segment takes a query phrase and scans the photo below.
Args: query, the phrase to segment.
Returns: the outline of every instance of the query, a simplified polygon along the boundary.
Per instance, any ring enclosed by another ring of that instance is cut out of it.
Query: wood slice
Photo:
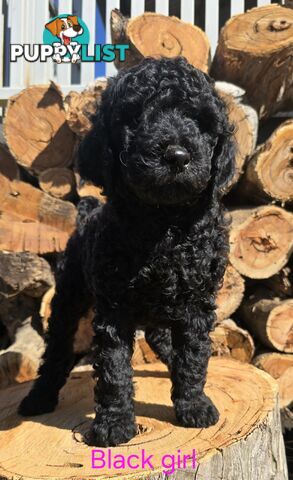
[[[240,308],[239,313],[242,318],[249,329],[264,345],[282,352],[289,353],[293,353],[293,299],[283,300],[273,296],[271,292],[261,288],[244,300]]]
[[[211,76],[218,80],[224,80],[238,85],[244,88],[250,103],[259,113],[260,118],[265,118],[283,109],[292,109],[293,103],[293,83],[292,79],[293,69],[293,46],[292,42],[293,16],[293,11],[275,4],[252,9],[243,14],[232,17],[225,25],[221,31],[218,45],[211,69]]]
[[[235,131],[234,136],[236,145],[235,166],[236,168],[235,173],[227,189],[228,190],[234,185],[236,184],[243,172],[244,165],[246,160],[254,151],[256,145],[258,128],[258,119],[256,111],[252,108],[242,103],[242,98],[239,94],[239,89],[234,85],[223,82],[216,82],[216,89],[227,105],[228,116],[230,121],[235,127]]]
[[[71,198],[75,191],[75,177],[73,171],[67,168],[54,167],[46,170],[39,175],[39,183],[42,190],[47,193],[56,198],[62,199],[66,199]]]
[[[67,124],[63,104],[62,93],[53,82],[49,85],[37,85],[26,88],[9,100],[4,121],[4,134],[10,151],[20,165],[24,167],[34,174],[38,174],[49,168],[58,167],[67,167],[72,164],[74,147],[76,140],[75,136]]]
[[[259,355],[255,357],[253,361],[254,365],[270,374],[273,378],[277,380],[279,386],[280,406],[282,408],[289,406],[292,401],[293,397],[293,355],[286,354],[280,353],[270,352]]]
[[[80,93],[73,91],[66,96],[64,100],[64,105],[67,122],[72,131],[82,139],[91,129],[93,125],[92,121],[92,117],[96,114],[98,105],[100,104],[102,92],[103,92],[107,85],[106,80],[97,80]]]
[[[277,200],[284,203],[293,201],[293,120],[289,120],[281,125],[261,147],[256,151],[247,164],[244,175],[239,186],[239,193],[248,199],[263,203],[273,200]]]
[[[16,413],[17,405],[31,387],[29,383],[10,388],[0,393],[0,420],[2,427],[0,438],[1,459],[0,474],[4,478],[21,478],[25,480],[40,478],[68,479],[115,478],[122,475],[124,480],[142,478],[152,480],[163,478],[163,470],[169,469],[161,463],[164,455],[177,455],[173,480],[205,480],[225,478],[241,480],[267,478],[287,480],[287,469],[278,408],[277,385],[273,378],[255,367],[228,359],[210,359],[206,390],[220,410],[220,419],[216,425],[207,429],[184,428],[177,425],[170,398],[170,381],[165,367],[160,364],[143,365],[135,368],[136,401],[135,406],[139,434],[127,444],[111,449],[112,455],[121,453],[124,457],[132,454],[141,455],[142,449],[152,457],[153,470],[139,468],[134,471],[127,467],[123,471],[106,468],[93,470],[91,466],[92,447],[87,446],[83,440],[93,417],[93,378],[85,366],[72,373],[69,381],[60,395],[60,403],[55,412],[23,421]],[[196,452],[198,467],[185,469],[178,467],[178,453],[191,455],[194,448]]]
[[[6,250],[16,252],[29,251],[33,253],[46,253],[59,251],[63,251],[65,247],[70,234],[72,233],[75,227],[76,213],[76,209],[73,204],[52,197],[26,183],[16,180],[10,181],[0,173],[0,250]]]
[[[179,56],[185,57],[190,64],[207,73],[210,48],[208,39],[204,32],[199,28],[191,24],[183,22],[177,18],[149,12],[129,20],[125,19],[119,11],[113,10],[111,16],[111,20],[112,40],[114,44],[119,43],[129,43],[130,48],[126,55],[126,61],[116,64],[117,68],[124,68],[140,62],[143,57],[166,57],[171,58]]]
[[[268,278],[278,272],[287,263],[293,248],[293,215],[285,210],[275,206],[267,206],[254,209],[247,209],[231,211],[232,223],[230,234],[230,262],[241,274],[254,279],[261,279]]]
[[[28,252],[18,253],[4,252],[0,252],[0,298],[4,297],[8,298],[16,295],[20,293],[34,297],[41,297],[54,283],[54,278],[49,263],[44,259],[39,257],[35,254]]]
[[[228,265],[228,266],[225,272],[222,288],[220,289],[218,293],[216,302],[218,307],[216,311],[217,317],[217,321],[219,322],[230,317],[237,309],[241,303],[244,293],[245,286],[243,277],[239,273],[232,265]]]
[[[212,355],[219,356],[231,357],[242,362],[251,362],[255,351],[254,342],[249,332],[237,326],[237,324],[231,319],[225,320],[215,327],[215,330],[211,332],[210,336],[212,341]]]

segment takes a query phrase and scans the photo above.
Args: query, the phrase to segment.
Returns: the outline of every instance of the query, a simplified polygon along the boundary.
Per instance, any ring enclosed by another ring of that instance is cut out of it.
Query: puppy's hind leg
[[[39,369],[39,375],[27,397],[23,399],[19,407],[19,413],[24,416],[36,415],[53,411],[58,402],[58,395],[59,391],[64,384],[73,364],[74,357],[73,346],[74,335],[75,335],[80,317],[86,312],[91,305],[91,298],[86,288],[81,267],[80,252],[80,238],[76,233],[69,241],[62,261],[59,266],[56,282],[56,292],[52,302],[52,311],[46,336],[46,348],[43,357],[43,363]]]
[[[157,328],[147,327],[145,331],[145,337],[147,342],[158,357],[164,363],[168,366],[169,370],[171,370],[173,354],[172,346],[171,329],[169,328]]]

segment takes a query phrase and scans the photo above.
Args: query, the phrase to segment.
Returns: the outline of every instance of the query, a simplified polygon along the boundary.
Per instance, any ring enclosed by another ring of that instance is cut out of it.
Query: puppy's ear
[[[88,180],[104,189],[105,194],[108,194],[111,186],[111,176],[113,157],[108,138],[109,133],[109,129],[106,128],[103,112],[99,111],[95,118],[93,128],[80,144],[78,154],[78,171],[83,179]]]
[[[78,18],[79,17],[75,16],[71,15],[73,16],[68,16],[67,19],[71,21],[73,24],[74,25],[79,25]]]
[[[213,161],[214,177],[214,182],[215,192],[218,196],[222,196],[226,193],[234,174],[235,170],[235,142],[233,138],[232,133],[226,133],[219,136],[219,139],[216,147],[214,151]]]
[[[59,31],[58,24],[58,20],[60,19],[56,19],[52,21],[46,24],[45,23],[45,28],[49,30],[52,34],[52,35],[57,36]]]

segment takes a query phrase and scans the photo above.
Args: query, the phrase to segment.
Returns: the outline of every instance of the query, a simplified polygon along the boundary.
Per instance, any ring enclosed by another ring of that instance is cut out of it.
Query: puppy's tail
[[[87,196],[82,198],[78,204],[77,208],[78,210],[76,222],[77,228],[78,230],[83,229],[84,225],[86,224],[89,217],[92,211],[98,209],[98,210],[102,208],[103,204],[102,203],[98,198],[90,196]]]

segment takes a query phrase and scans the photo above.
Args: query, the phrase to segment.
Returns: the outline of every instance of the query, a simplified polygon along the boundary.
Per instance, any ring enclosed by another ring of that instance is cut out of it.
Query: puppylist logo
[[[129,48],[129,45],[121,44],[95,44],[93,54],[89,54],[89,47],[90,37],[88,28],[81,18],[75,15],[65,14],[61,14],[51,19],[45,26],[43,34],[43,44],[10,44],[10,61],[15,62],[21,57],[30,62],[37,62],[35,61],[46,62],[51,58],[58,64],[65,63],[90,62],[113,62],[117,56],[120,62],[125,61],[126,56],[126,52]]]

